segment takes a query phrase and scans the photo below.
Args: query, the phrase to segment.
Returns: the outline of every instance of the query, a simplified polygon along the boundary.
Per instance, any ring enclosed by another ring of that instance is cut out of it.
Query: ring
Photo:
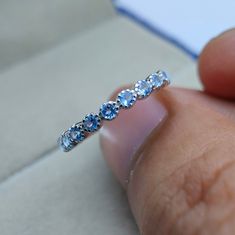
[[[116,101],[110,101],[106,102],[101,105],[98,113],[91,113],[85,116],[83,120],[79,122],[74,124],[67,130],[63,132],[60,136],[58,140],[58,145],[62,151],[67,152],[71,150],[78,144],[85,140],[90,134],[95,132],[99,130],[104,120],[110,121],[116,118],[118,114],[121,109],[129,109],[135,104],[137,100],[143,99],[147,97],[154,91],[158,91],[166,86],[170,84],[170,80],[166,72],[160,70],[156,72],[149,75],[146,79],[137,81],[132,89],[126,89],[121,91],[117,96]]]

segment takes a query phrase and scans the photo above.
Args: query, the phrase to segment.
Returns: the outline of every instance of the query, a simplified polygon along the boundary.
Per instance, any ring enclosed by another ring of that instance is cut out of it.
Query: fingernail
[[[101,142],[101,146],[106,160],[116,176],[123,185],[125,185],[125,183],[129,177],[129,172],[132,164],[133,164],[132,160],[134,155],[139,148],[153,130],[159,126],[166,119],[167,115],[167,110],[154,96],[150,96],[144,100],[137,101],[135,105],[131,109],[127,110],[121,110],[118,117],[114,120],[110,122],[105,122],[100,132]]]

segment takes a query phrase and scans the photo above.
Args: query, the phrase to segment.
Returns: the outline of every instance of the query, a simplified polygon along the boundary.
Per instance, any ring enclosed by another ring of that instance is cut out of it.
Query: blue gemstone
[[[72,149],[74,145],[70,138],[70,134],[67,130],[59,139],[59,142],[58,140],[61,149],[66,152],[67,151],[71,150]]]
[[[102,104],[100,108],[100,115],[103,119],[108,120],[112,120],[117,116],[119,111],[119,107],[117,103],[112,101],[109,101],[109,102]]]
[[[96,114],[91,113],[91,114],[86,115],[83,121],[83,123],[85,131],[92,132],[93,132],[99,129],[100,125],[100,121],[101,121],[98,115]]]
[[[152,85],[154,89],[159,88],[163,85],[163,81],[159,74],[157,73],[153,73],[155,74],[151,74],[148,78],[148,79]]]
[[[71,139],[76,143],[78,143],[84,140],[85,138],[84,131],[83,131],[81,126],[77,125],[74,126],[69,129]]]
[[[128,108],[130,108],[135,103],[137,98],[137,93],[136,95],[135,91],[127,89],[128,90],[125,90],[121,91],[118,95],[117,101],[120,103],[121,107]]]
[[[152,91],[152,87],[151,83],[145,80],[142,80],[138,81],[135,85],[135,90],[137,94],[140,97],[138,98],[143,98],[148,96],[151,92]]]
[[[170,84],[170,80],[168,74],[167,73],[163,71],[159,71],[158,73],[160,78],[162,79],[164,85],[165,85],[168,84],[166,85]]]

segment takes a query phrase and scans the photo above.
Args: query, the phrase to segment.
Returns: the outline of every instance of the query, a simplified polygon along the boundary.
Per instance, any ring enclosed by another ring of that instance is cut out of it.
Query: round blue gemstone
[[[128,90],[125,90],[121,91],[118,95],[117,101],[120,103],[121,107],[128,108],[129,108],[134,105],[134,102],[135,104],[137,97],[137,93],[136,95],[135,91],[127,89]]]
[[[159,74],[155,73],[153,74],[151,74],[148,78],[148,79],[152,85],[154,89],[159,88],[163,85],[163,81],[161,77],[160,78]]]
[[[145,80],[142,80],[138,81],[135,85],[135,90],[137,94],[140,97],[138,98],[143,98],[148,96],[151,92],[152,91],[152,87],[151,83]]]
[[[70,136],[73,141],[77,143],[78,143],[84,140],[85,138],[84,131],[83,131],[81,126],[77,125],[79,126],[76,125],[72,127],[69,130]]]
[[[103,119],[108,120],[112,120],[117,116],[119,111],[119,107],[117,103],[112,101],[109,101],[109,102],[102,104],[100,108],[100,115]]]
[[[68,131],[64,133],[59,139],[59,143],[60,147],[63,151],[67,151],[71,150],[74,145],[71,140],[70,138],[70,134]]]
[[[86,115],[83,121],[83,123],[85,131],[92,132],[93,132],[99,129],[100,125],[100,121],[101,121],[98,115],[96,114],[91,113],[91,114]]]
[[[165,84],[170,84],[170,80],[168,74],[167,73],[163,71],[159,71],[158,73],[160,78],[162,79],[164,85]]]

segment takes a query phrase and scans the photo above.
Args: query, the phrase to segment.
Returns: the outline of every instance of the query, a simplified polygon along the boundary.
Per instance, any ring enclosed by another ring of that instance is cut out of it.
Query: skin
[[[194,235],[219,234],[228,235],[235,234],[235,102],[235,30],[230,30],[220,35],[208,43],[201,54],[198,63],[198,67],[200,78],[204,86],[203,92],[178,88],[167,88],[157,94],[153,93],[146,101],[151,108],[138,116],[139,109],[134,109],[122,114],[114,122],[105,123],[101,131],[101,144],[105,158],[119,181],[126,190],[130,206],[141,234],[146,235],[156,235],[181,234]],[[143,128],[141,133],[136,132],[136,136],[144,133],[144,138],[133,137],[137,143],[134,143],[128,125],[137,128]],[[141,126],[144,121],[138,122],[138,118],[142,120],[144,114],[147,118],[146,120],[157,124],[149,132],[143,132],[150,126]],[[162,112],[162,116],[147,115],[155,109],[159,111],[156,115]],[[139,146],[130,150],[130,145]],[[119,89],[114,94],[113,98],[121,90]],[[125,137],[128,141],[121,141]],[[155,118],[155,123],[150,117]],[[151,99],[156,99],[152,103]]]

